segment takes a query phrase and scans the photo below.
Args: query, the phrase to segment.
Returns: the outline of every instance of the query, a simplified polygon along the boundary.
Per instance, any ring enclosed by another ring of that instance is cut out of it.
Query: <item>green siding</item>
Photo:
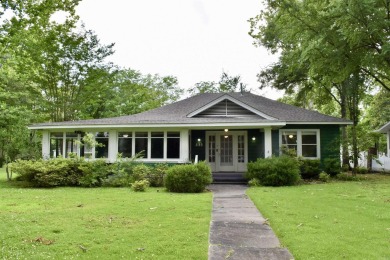
[[[262,131],[261,133],[259,129],[249,129],[251,130],[247,130],[248,136],[248,162],[255,161],[259,158],[264,158],[264,134]],[[251,137],[255,137],[256,139],[254,142]]]
[[[202,161],[206,159],[205,157],[206,145],[206,131],[204,130],[192,130],[191,133],[191,156],[190,160],[193,161],[195,160],[195,155],[198,155],[198,160]],[[199,147],[200,146],[196,146],[197,140],[197,139],[201,139],[202,140],[203,146]]]

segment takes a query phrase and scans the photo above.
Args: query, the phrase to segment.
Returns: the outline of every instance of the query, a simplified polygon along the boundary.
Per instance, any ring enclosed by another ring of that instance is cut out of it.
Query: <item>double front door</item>
[[[206,157],[211,166],[213,172],[241,172],[246,171],[247,157],[247,136],[246,131],[206,131]]]

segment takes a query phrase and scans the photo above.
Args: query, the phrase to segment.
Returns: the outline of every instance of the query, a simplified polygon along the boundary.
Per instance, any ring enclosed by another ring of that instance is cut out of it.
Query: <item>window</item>
[[[51,158],[55,158],[63,155],[63,140],[64,140],[63,136],[63,132],[54,132],[50,134],[50,156]]]
[[[78,152],[78,134],[74,133],[66,133],[66,139],[65,154],[67,158],[71,152],[72,153],[77,154]]]
[[[137,154],[142,153],[142,157],[147,158],[148,158],[148,132],[136,132],[135,135],[135,153]]]
[[[317,133],[314,131],[303,131],[302,134],[302,156],[304,157],[308,157],[317,158]]]
[[[109,133],[107,132],[99,132],[95,134],[95,139],[98,144],[96,145],[95,150],[95,158],[108,158],[108,151],[109,137]]]
[[[244,163],[245,161],[245,136],[243,135],[238,135],[238,163]]]
[[[207,160],[211,163],[215,163],[216,157],[216,136],[214,135],[210,135],[209,138],[209,160]]]
[[[151,158],[154,159],[160,159],[164,158],[164,132],[151,132]]]
[[[168,132],[167,135],[167,158],[172,159],[179,159],[180,157],[180,132]]]
[[[123,158],[130,158],[133,156],[132,151],[132,132],[119,132],[118,135],[118,153],[120,153],[121,154]]]
[[[286,148],[291,149],[296,150],[297,156],[301,156],[305,158],[320,158],[320,144],[319,146],[320,131],[316,129],[310,129],[306,130],[280,130],[280,137],[281,141],[280,142],[281,146],[288,147]]]

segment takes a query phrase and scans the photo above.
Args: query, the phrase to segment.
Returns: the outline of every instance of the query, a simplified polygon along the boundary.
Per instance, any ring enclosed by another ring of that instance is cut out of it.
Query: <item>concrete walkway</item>
[[[210,227],[209,250],[209,260],[215,260],[238,259],[242,260],[259,259],[284,259],[288,260],[294,258],[287,249],[280,247],[280,242],[270,227],[266,224],[264,219],[253,203],[244,193],[248,186],[242,185],[230,185],[217,184],[208,186],[214,192],[213,201],[212,219]]]

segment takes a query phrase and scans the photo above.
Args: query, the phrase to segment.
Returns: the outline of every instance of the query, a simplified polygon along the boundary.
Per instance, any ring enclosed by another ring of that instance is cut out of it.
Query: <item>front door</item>
[[[208,131],[206,134],[206,157],[211,166],[213,172],[241,172],[246,171],[247,155],[247,150],[246,146],[247,140],[247,136],[246,131],[230,131],[226,132],[220,131]]]

